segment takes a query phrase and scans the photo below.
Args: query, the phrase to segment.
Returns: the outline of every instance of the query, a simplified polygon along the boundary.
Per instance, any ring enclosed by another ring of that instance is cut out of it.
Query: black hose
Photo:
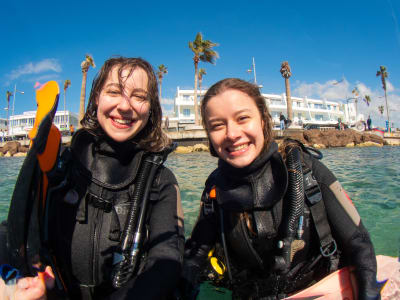
[[[153,155],[143,160],[143,166],[139,172],[138,179],[130,208],[121,241],[121,253],[115,253],[113,274],[112,275],[112,284],[114,288],[119,288],[125,284],[131,277],[136,268],[142,239],[141,240],[141,235],[146,215],[148,200],[152,184],[157,170],[164,160],[162,156],[158,155]],[[139,217],[138,215],[139,199],[143,199],[142,202]],[[135,227],[136,229],[132,242],[129,241]]]
[[[286,235],[291,237],[295,236],[298,225],[299,217],[303,214],[304,206],[304,192],[303,175],[299,148],[294,146],[295,147],[287,147],[285,150],[287,157],[287,163],[289,182],[287,193],[287,199],[289,199],[288,222]]]
[[[221,240],[223,248],[225,259],[225,261],[227,268],[229,280],[229,281],[230,286],[233,282],[233,279],[231,270],[230,265],[230,261],[228,253],[225,235],[224,220],[223,213],[223,209],[219,207],[220,224],[221,236]]]
[[[288,203],[287,217],[285,219],[287,225],[284,238],[280,243],[279,247],[282,248],[281,256],[275,256],[275,262],[274,269],[284,274],[290,271],[291,257],[291,245],[296,235],[297,230],[302,231],[299,227],[299,221],[303,214],[304,208],[304,188],[302,167],[299,147],[295,146],[289,146],[285,148],[286,157],[286,161],[288,172],[288,180],[289,178],[288,188],[286,196]],[[300,231],[298,234],[301,235]]]

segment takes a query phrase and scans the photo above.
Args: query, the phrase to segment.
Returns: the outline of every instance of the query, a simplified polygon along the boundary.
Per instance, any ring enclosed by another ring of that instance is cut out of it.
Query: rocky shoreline
[[[337,130],[329,130],[323,131],[316,129],[311,130],[300,131],[296,130],[274,131],[274,138],[279,144],[284,138],[288,137],[299,140],[306,145],[319,149],[329,148],[346,147],[348,148],[353,147],[371,147],[369,146],[381,147],[385,145],[400,145],[400,139],[398,143],[389,143],[381,137],[373,133],[365,132],[361,133],[350,129],[341,131]],[[195,144],[197,145],[184,147],[185,146],[178,146],[175,152],[180,154],[202,151],[209,151],[208,145],[200,144]]]
[[[359,132],[349,129],[340,131],[338,130],[330,130],[322,131],[317,129],[300,131],[298,130],[289,130],[291,129],[283,131],[274,131],[274,138],[279,144],[284,138],[288,137],[296,139],[308,146],[320,149],[326,148],[345,147],[367,147],[372,146],[381,147],[385,145],[400,145],[400,138],[395,142],[391,142],[373,133],[365,132]],[[11,141],[4,144],[0,149],[0,157],[10,157],[25,156],[29,149],[28,146],[21,145],[21,143],[17,141]],[[178,146],[175,152],[182,154],[187,153],[209,151],[208,145],[202,143],[198,143],[193,146]]]

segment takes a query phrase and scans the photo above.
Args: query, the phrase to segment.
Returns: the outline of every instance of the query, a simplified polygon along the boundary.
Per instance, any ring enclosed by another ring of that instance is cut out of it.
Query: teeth
[[[232,152],[233,151],[238,151],[247,147],[249,145],[246,144],[244,144],[233,148]]]
[[[115,122],[120,124],[124,124],[124,125],[132,123],[131,122],[131,120],[118,119],[114,119]]]

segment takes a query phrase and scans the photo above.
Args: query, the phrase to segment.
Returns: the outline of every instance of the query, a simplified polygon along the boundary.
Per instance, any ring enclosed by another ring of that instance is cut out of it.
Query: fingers
[[[15,300],[45,300],[46,298],[46,289],[45,284],[38,276],[36,277],[28,277],[20,279],[17,284],[17,288],[15,292]]]
[[[55,282],[55,276],[53,272],[51,267],[49,266],[47,266],[45,270],[43,276],[44,274],[44,281],[47,289],[51,289],[54,288]]]

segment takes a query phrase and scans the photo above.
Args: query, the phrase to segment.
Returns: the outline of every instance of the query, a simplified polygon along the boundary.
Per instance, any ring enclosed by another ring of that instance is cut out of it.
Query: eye
[[[116,89],[110,89],[106,91],[106,93],[112,96],[115,96],[120,95],[120,91]]]
[[[142,102],[147,100],[147,96],[142,94],[133,94],[131,98],[137,101]]]
[[[238,117],[238,121],[240,122],[244,122],[250,118],[248,115],[242,115]]]
[[[215,123],[209,124],[209,126],[210,130],[215,131],[223,128],[224,124],[222,122],[220,123]]]

